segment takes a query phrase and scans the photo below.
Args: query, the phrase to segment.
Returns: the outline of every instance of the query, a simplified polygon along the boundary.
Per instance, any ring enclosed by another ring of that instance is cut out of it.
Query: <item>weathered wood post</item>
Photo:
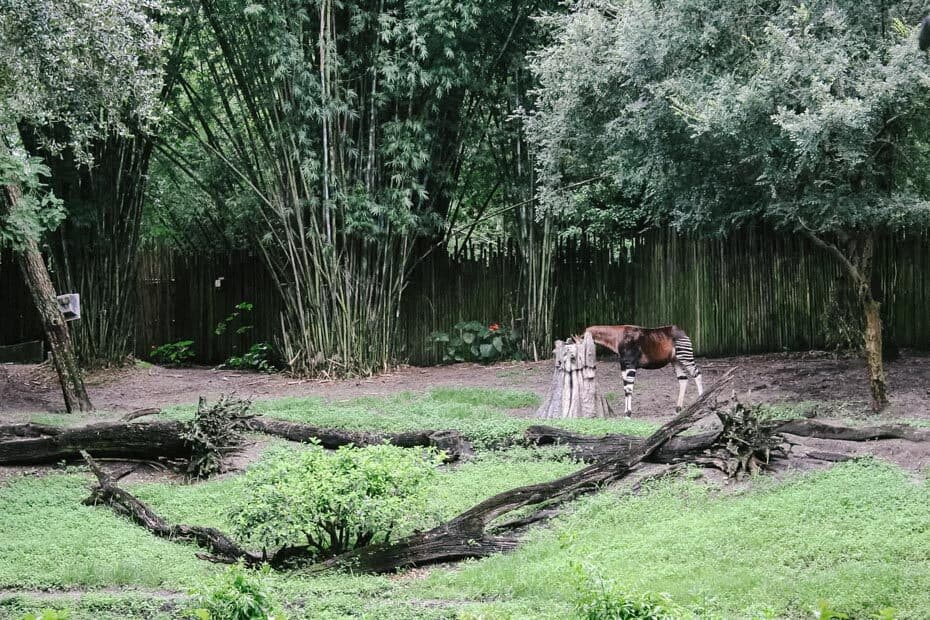
[[[567,343],[559,339],[555,344],[555,367],[549,392],[544,403],[536,413],[536,417],[546,418],[606,417],[613,412],[603,396],[599,393],[596,380],[596,348],[591,336],[587,333],[581,343]]]

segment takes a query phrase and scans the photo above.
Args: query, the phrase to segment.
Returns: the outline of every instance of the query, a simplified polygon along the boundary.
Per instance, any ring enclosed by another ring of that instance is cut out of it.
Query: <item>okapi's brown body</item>
[[[631,414],[632,392],[636,369],[657,369],[674,363],[679,384],[678,410],[682,407],[688,376],[694,379],[701,395],[703,391],[700,371],[694,363],[692,342],[683,329],[673,325],[651,328],[645,328],[633,325],[597,325],[587,327],[585,332],[591,334],[595,343],[613,351],[619,356],[622,370],[625,396],[625,413]]]

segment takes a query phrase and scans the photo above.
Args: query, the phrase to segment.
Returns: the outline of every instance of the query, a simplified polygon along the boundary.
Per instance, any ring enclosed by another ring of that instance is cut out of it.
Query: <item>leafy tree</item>
[[[577,210],[577,198],[550,190],[570,180],[606,174],[622,197],[617,208],[630,212],[638,208],[644,222],[713,235],[762,220],[784,231],[803,234],[841,263],[856,291],[866,322],[864,337],[874,409],[887,403],[881,352],[880,304],[872,292],[872,264],[876,235],[927,224],[930,192],[926,178],[930,68],[909,25],[920,19],[912,3],[879,1],[794,3],[763,0],[736,3],[719,0],[687,0],[675,3],[634,0],[577,4],[571,15],[546,18],[554,33],[554,43],[537,54],[534,66],[542,86],[538,92],[539,111],[531,120],[533,142],[538,148],[546,208],[560,212]]]
[[[41,316],[52,351],[68,410],[92,408],[72,349],[70,334],[56,303],[54,290],[38,246],[42,233],[56,225],[62,217],[60,202],[50,196],[41,177],[48,177],[48,169],[27,155],[23,145],[37,127],[50,130],[39,133],[42,147],[49,153],[58,153],[69,147],[76,158],[89,164],[92,154],[84,147],[95,138],[111,132],[125,132],[127,117],[140,124],[154,117],[160,78],[157,59],[162,41],[149,15],[160,8],[157,0],[0,0],[0,171],[4,194],[0,207],[0,243],[13,248]]]

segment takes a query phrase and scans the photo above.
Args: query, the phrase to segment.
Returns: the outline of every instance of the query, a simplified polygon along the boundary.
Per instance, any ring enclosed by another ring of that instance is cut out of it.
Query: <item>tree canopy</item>
[[[113,131],[127,131],[127,123],[146,126],[158,116],[157,94],[161,86],[161,61],[162,39],[153,16],[162,9],[159,0],[0,0],[0,132],[3,142],[0,146],[0,184],[14,183],[27,190],[14,213],[0,216],[0,243],[18,248],[27,239],[36,240],[43,231],[54,227],[63,215],[59,204],[44,191],[40,177],[48,176],[48,170],[39,160],[28,158],[18,134],[22,129],[38,129],[44,147],[55,153],[69,147],[86,162],[91,158],[82,147],[91,139]]]
[[[541,179],[551,189],[572,180],[606,174],[632,209],[643,208],[646,221],[707,233],[720,233],[742,223],[764,219],[780,227],[830,234],[902,226],[928,220],[926,122],[930,93],[930,67],[911,30],[920,17],[911,2],[733,2],[694,0],[674,3],[634,0],[577,4],[572,13],[545,18],[555,33],[553,43],[539,52],[533,65],[540,82],[531,136],[540,153]],[[562,211],[576,208],[573,200],[549,192],[547,206]]]

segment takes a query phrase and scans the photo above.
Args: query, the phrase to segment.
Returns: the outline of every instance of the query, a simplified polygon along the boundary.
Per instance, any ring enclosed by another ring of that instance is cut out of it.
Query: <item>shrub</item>
[[[267,566],[260,573],[249,572],[240,565],[233,565],[215,581],[194,594],[194,600],[191,615],[199,620],[284,620],[284,615],[278,609],[264,588],[260,577],[268,572]]]
[[[250,315],[254,308],[253,304],[248,302],[240,302],[234,308],[233,312],[218,323],[214,329],[214,334],[218,336],[224,334],[235,320],[241,316],[243,316],[240,327],[235,330],[235,335],[242,335],[253,329],[253,325],[246,323],[245,315]]]
[[[263,342],[253,344],[248,351],[241,356],[230,356],[222,365],[223,368],[242,370],[251,370],[270,373],[275,372],[278,368],[276,357],[273,347],[268,343]]]
[[[462,362],[469,361],[488,363],[508,359],[521,359],[522,355],[518,347],[519,339],[515,331],[494,323],[487,326],[477,321],[456,323],[451,333],[434,332],[430,338],[442,348],[443,362]]]
[[[682,617],[682,613],[666,594],[644,593],[632,593],[619,588],[615,582],[591,576],[580,569],[575,606],[577,613],[585,620],[675,620]]]
[[[423,513],[426,503],[425,484],[434,474],[434,469],[443,456],[432,450],[402,448],[386,445],[361,448],[344,446],[334,453],[328,453],[317,447],[306,451],[278,450],[244,476],[244,504],[232,513],[232,521],[238,536],[267,548],[286,546],[307,546],[318,556],[333,555],[377,541],[387,541],[405,520]]]
[[[151,349],[150,354],[150,358],[156,363],[164,365],[168,365],[179,366],[188,364],[196,355],[192,347],[194,343],[192,340],[183,340],[172,343],[167,343]]]
[[[45,609],[37,615],[34,613],[27,613],[21,620],[68,620],[68,614],[65,610]]]

